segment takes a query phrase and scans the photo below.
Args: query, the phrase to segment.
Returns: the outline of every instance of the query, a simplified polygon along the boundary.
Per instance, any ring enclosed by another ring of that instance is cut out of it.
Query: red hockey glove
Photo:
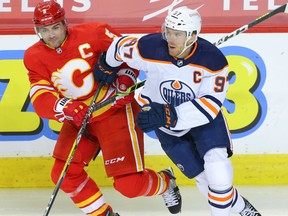
[[[114,84],[117,92],[120,93],[126,92],[128,88],[129,87],[135,84],[137,80],[135,73],[130,69],[122,69],[118,72],[118,76]],[[116,98],[116,101],[111,105],[117,108],[120,108],[130,103],[134,100],[134,92],[133,92],[128,95],[124,96],[120,96]]]
[[[66,119],[72,121],[77,127],[81,127],[82,124],[87,112],[89,108],[86,104],[80,101],[74,100],[72,100],[68,98],[62,98],[58,100],[57,100],[55,104],[54,111],[56,112],[55,117],[59,120],[57,121],[62,122]]]

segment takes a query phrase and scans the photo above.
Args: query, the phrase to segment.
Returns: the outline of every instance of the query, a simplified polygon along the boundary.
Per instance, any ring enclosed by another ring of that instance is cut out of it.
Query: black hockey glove
[[[98,61],[94,68],[94,78],[98,83],[102,83],[103,85],[110,84],[111,84],[116,80],[117,74],[119,67],[112,67],[107,64],[105,58],[106,60],[106,52],[103,52],[99,57]]]
[[[144,132],[148,132],[157,129],[161,127],[165,127],[169,129],[171,127],[175,127],[176,124],[178,119],[176,111],[174,107],[168,104],[161,104],[154,102],[153,102],[148,105],[146,105],[142,107],[142,111],[138,113],[137,118],[137,126]]]

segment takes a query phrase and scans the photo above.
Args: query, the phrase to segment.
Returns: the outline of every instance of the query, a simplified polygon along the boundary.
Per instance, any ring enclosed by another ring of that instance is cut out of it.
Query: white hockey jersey
[[[228,88],[228,64],[226,58],[219,49],[209,42],[204,39],[199,37],[193,47],[191,54],[183,59],[176,58],[169,55],[168,50],[167,43],[162,37],[162,33],[155,33],[146,35],[140,38],[130,37],[123,37],[115,39],[108,50],[106,60],[109,65],[116,66],[126,62],[129,66],[146,72],[147,77],[145,85],[138,99],[141,104],[149,103],[147,97],[154,102],[171,104],[175,107],[178,117],[178,121],[175,127],[169,130],[165,128],[160,128],[165,132],[172,135],[180,136],[186,133],[189,129],[209,123],[215,118],[220,110]]]

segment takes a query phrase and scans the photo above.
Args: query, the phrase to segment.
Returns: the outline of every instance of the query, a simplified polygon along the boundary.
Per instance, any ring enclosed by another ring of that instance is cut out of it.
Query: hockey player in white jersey
[[[139,38],[126,36],[114,40],[107,52],[106,59],[99,61],[103,65],[98,65],[100,70],[102,66],[106,68],[110,66],[112,70],[125,62],[130,66],[146,72],[147,77],[145,85],[138,98],[143,110],[137,117],[138,126],[142,131],[147,132],[154,130],[165,152],[184,174],[189,178],[195,178],[199,191],[207,198],[211,208],[211,216],[228,216],[232,212],[247,216],[257,216],[261,215],[248,201],[239,194],[233,184],[233,169],[230,159],[232,155],[230,134],[221,109],[228,87],[228,64],[226,58],[219,49],[209,42],[198,36],[201,29],[201,18],[198,12],[187,7],[180,7],[168,14],[163,25],[162,33],[149,34]],[[95,71],[97,74],[97,65]]]

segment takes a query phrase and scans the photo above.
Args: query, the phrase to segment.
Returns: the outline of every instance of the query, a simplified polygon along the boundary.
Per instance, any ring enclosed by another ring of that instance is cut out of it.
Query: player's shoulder
[[[228,65],[228,64],[227,60],[225,56],[221,51],[220,49],[219,49],[214,45],[210,42],[200,37],[198,37],[197,44],[198,47],[195,54],[196,56],[199,55],[199,58],[197,58],[197,63],[210,69],[214,70],[218,70]]]
[[[92,38],[94,39],[98,37],[107,36],[112,38],[114,36],[112,35],[120,36],[120,33],[119,33],[115,30],[108,24],[103,22],[86,22],[88,23],[84,23],[78,24],[69,28],[69,33],[75,36],[76,35],[78,35],[80,37]]]
[[[39,41],[35,43],[26,49],[24,53],[24,59],[30,58],[33,59],[38,58],[36,57],[41,56],[42,51],[45,45],[40,39]]]
[[[71,27],[69,27],[69,33],[76,34],[95,34],[95,32],[105,32],[105,29],[109,29],[111,28],[107,23],[97,22],[86,22],[88,23],[83,23],[75,25]]]
[[[78,29],[84,29],[95,28],[107,26],[109,25],[107,23],[99,22],[85,22],[87,23],[82,23],[74,25],[71,27],[69,27],[75,30]]]
[[[200,53],[206,54],[208,56],[214,56],[219,58],[223,58],[223,56],[225,60],[225,58],[223,54],[219,49],[219,48],[215,46],[215,45],[203,38],[199,37],[198,38],[197,42],[198,44],[198,50],[202,52]]]
[[[165,59],[167,56],[168,51],[167,48],[167,42],[162,38],[162,34],[160,33],[153,33],[142,36],[139,40],[138,43],[139,52],[143,58],[159,60],[165,60]]]
[[[148,44],[161,44],[163,40],[162,34],[160,33],[149,33],[151,34],[147,34],[141,37],[139,41],[139,43],[142,43],[147,45]]]

